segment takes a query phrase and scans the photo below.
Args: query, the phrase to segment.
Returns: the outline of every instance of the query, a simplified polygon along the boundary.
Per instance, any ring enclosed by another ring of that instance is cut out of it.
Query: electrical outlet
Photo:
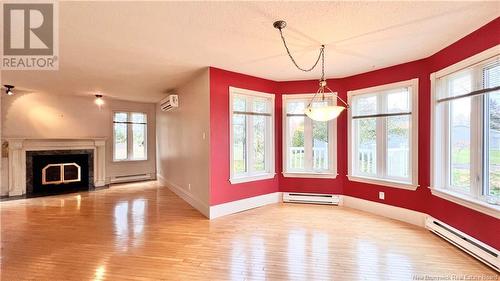
[[[385,193],[383,192],[379,192],[379,199],[384,200],[385,200]]]
[[[188,189],[191,190],[191,184],[188,184]]]

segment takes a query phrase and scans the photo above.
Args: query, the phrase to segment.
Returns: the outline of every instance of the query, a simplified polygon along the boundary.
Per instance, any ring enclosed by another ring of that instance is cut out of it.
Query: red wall
[[[419,188],[413,191],[349,181],[346,177],[347,171],[347,118],[344,112],[337,121],[337,168],[339,176],[335,179],[302,179],[281,177],[282,159],[281,94],[309,93],[317,91],[317,80],[285,82],[276,82],[212,68],[210,72],[211,108],[211,162],[212,166],[211,177],[211,205],[232,201],[257,195],[280,191],[309,192],[343,194],[368,200],[401,207],[429,214],[500,250],[500,224],[498,219],[470,209],[432,195],[429,189],[430,179],[430,74],[494,46],[500,44],[500,17],[435,54],[427,58],[345,78],[328,80],[329,86],[345,99],[347,91],[412,79],[419,78],[418,109],[419,121],[419,174],[418,178]],[[229,185],[229,154],[228,87],[233,86],[276,94],[276,179],[261,181],[235,185]],[[378,200],[378,191],[385,191],[385,200]]]
[[[279,191],[278,177],[271,179],[231,185],[229,181],[230,174],[229,135],[229,86],[258,91],[272,93],[277,93],[277,82],[210,67],[210,165],[211,168],[210,205],[216,205],[241,199]],[[275,117],[276,142],[275,147],[278,147],[279,138],[281,130],[280,111],[275,107],[276,116]],[[279,165],[280,154],[276,148],[276,174],[281,168]],[[275,102],[276,107],[281,103],[281,97],[276,95]]]

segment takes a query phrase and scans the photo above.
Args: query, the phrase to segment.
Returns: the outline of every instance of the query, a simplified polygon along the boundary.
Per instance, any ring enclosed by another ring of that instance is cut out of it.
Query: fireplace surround
[[[87,154],[89,159],[87,162],[89,172],[87,189],[92,188],[105,186],[105,180],[106,176],[105,172],[106,156],[105,146],[106,142],[105,138],[95,138],[68,139],[63,138],[49,139],[19,138],[9,138],[5,140],[8,142],[8,175],[9,197],[27,195],[25,196],[30,197],[33,190],[33,179],[30,180],[30,171],[34,170],[27,167],[33,164],[33,157],[37,155],[42,155],[46,152],[46,155],[55,154],[63,155],[70,154]],[[51,164],[64,164],[73,163],[74,161],[69,162],[65,161],[57,161]],[[54,173],[53,169],[48,173]]]

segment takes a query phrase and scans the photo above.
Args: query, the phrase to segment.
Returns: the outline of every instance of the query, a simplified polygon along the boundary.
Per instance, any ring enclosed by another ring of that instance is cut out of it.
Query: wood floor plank
[[[209,221],[170,191],[154,182],[114,186],[109,189],[94,192],[0,202],[1,220],[1,280],[415,280],[414,277],[479,276],[498,277],[497,273],[438,237],[423,229],[411,225],[343,207],[289,204],[275,204]]]

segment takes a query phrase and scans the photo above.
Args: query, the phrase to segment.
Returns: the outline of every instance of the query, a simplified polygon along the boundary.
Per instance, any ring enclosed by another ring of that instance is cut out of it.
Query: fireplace
[[[26,151],[26,197],[33,197],[58,194],[94,189],[93,168],[93,150],[51,150],[47,151]]]

